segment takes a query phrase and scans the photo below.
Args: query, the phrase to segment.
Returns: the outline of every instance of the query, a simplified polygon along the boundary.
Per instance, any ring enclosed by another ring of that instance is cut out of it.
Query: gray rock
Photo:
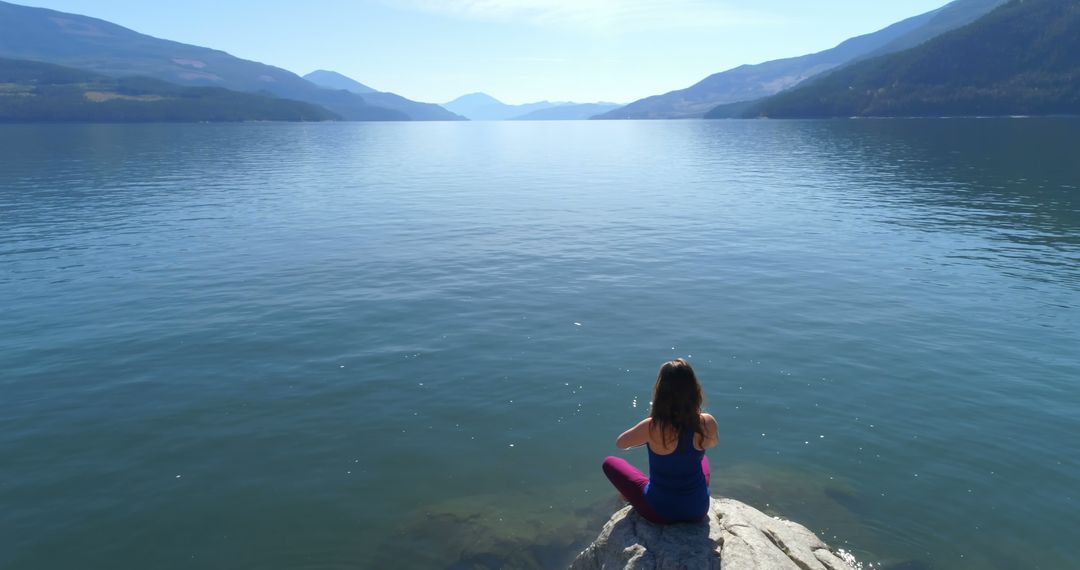
[[[604,527],[599,536],[571,565],[571,570],[754,570],[857,570],[861,567],[851,555],[841,550],[833,551],[814,534],[802,525],[772,517],[746,504],[731,499],[713,498],[707,523],[661,526],[645,521],[630,506],[618,511]]]

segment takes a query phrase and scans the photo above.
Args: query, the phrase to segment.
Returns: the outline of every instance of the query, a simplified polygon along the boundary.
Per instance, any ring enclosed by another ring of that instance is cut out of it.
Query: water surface
[[[1080,121],[1059,120],[783,121],[0,127],[0,540],[0,568],[474,568],[559,566],[596,533],[616,501],[598,466],[618,433],[645,414],[656,369],[665,359],[687,355],[697,367],[723,434],[713,458],[715,491],[803,523],[867,561],[897,568],[1063,568],[1080,566],[1074,547],[1080,455],[1080,161],[1075,161]]]

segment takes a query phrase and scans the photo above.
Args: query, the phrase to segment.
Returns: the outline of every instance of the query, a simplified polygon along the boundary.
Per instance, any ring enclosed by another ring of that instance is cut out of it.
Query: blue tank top
[[[645,490],[646,499],[656,512],[670,522],[699,521],[707,514],[710,506],[710,498],[707,482],[701,465],[705,452],[694,448],[694,432],[689,432],[681,435],[676,450],[668,455],[655,454],[649,445],[648,449],[650,481]]]

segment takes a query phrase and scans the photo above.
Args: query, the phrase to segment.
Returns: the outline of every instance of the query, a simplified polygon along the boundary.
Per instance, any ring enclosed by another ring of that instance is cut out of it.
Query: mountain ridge
[[[500,121],[505,120],[539,121],[546,120],[584,120],[619,107],[619,104],[603,102],[591,103],[562,102],[542,101],[518,105],[507,104],[488,94],[481,92],[475,92],[458,97],[442,106],[472,120]]]
[[[289,71],[274,66],[235,57],[223,51],[149,36],[102,19],[41,8],[29,7],[0,1],[0,57],[44,62],[72,67],[115,77],[144,76],[186,86],[212,86],[252,93],[265,92],[281,98],[298,100],[320,105],[349,120],[412,120],[407,113],[369,103],[363,96],[345,91],[322,88]]]
[[[338,120],[338,116],[317,105],[257,94],[232,91],[217,87],[184,87],[154,79],[141,77],[115,78],[100,74],[41,62],[0,58],[0,123],[23,122],[82,122],[105,123],[156,122],[317,121]]]
[[[690,87],[638,100],[624,107],[601,115],[597,119],[654,119],[699,118],[719,105],[759,99],[793,87],[810,78],[860,59],[906,49],[936,35],[971,22],[1004,3],[1007,0],[956,0],[940,8],[900,21],[875,32],[854,37],[844,41],[832,48],[811,54],[750,65],[742,65],[710,76]]]
[[[327,89],[350,92],[361,96],[370,104],[404,113],[414,120],[433,120],[437,121],[452,120],[461,120],[466,119],[436,104],[417,102],[393,93],[378,91],[340,73],[326,70],[319,70],[308,74],[302,78],[314,84]]]
[[[583,104],[567,104],[538,110],[510,119],[517,121],[541,121],[564,120],[585,120],[620,107],[620,105],[612,103],[585,103]]]
[[[485,93],[476,92],[463,95],[442,105],[446,109],[471,120],[509,120],[532,112],[555,107],[560,104],[544,101],[520,105],[509,105]]]
[[[742,107],[721,106],[708,113],[707,118],[744,117],[802,118],[1041,115],[1080,115],[1080,3],[1075,0],[1013,0],[972,24],[937,37],[909,50],[863,61],[813,80],[806,85]]]
[[[331,70],[319,69],[302,76],[302,78],[315,84],[325,88],[339,90],[344,90],[361,95],[378,92],[379,91],[340,73]]]

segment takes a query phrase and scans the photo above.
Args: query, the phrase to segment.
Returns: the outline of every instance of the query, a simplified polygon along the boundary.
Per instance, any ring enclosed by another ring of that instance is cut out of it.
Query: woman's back
[[[706,452],[695,447],[695,432],[688,430],[679,436],[677,446],[669,453],[656,453],[652,444],[648,444],[649,458],[649,482],[644,495],[662,517],[670,521],[690,521],[699,519],[707,513],[709,506],[708,478],[701,464]]]

